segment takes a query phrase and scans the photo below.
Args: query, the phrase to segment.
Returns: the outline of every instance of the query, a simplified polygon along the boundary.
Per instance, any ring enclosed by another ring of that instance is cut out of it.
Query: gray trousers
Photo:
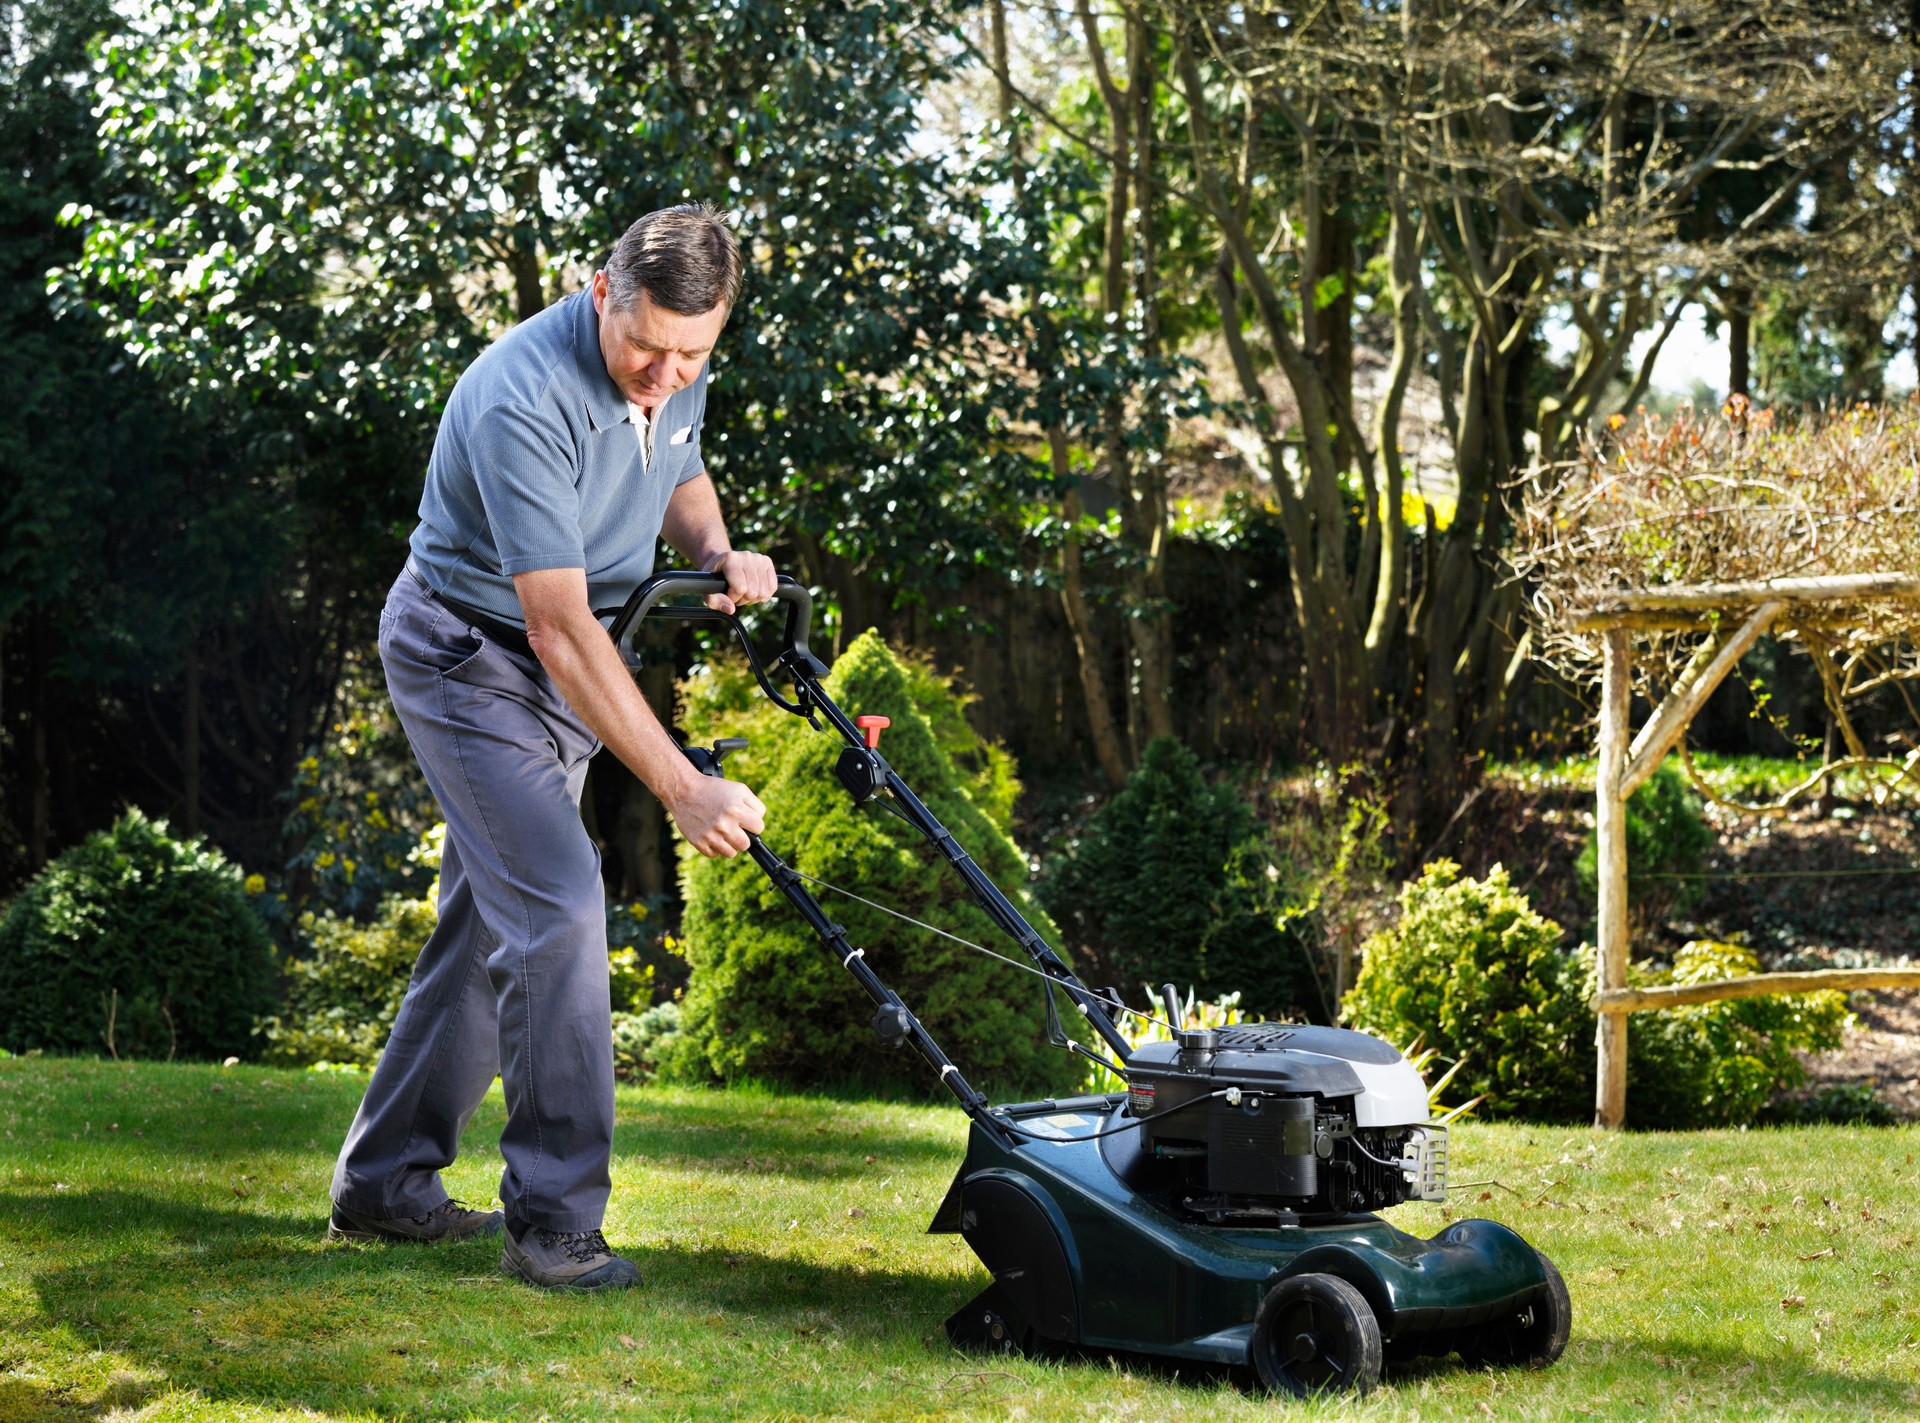
[[[428,596],[410,572],[401,573],[382,612],[379,646],[393,704],[446,823],[436,927],[419,956],[394,1028],[338,1159],[330,1194],[346,1210],[380,1219],[423,1215],[449,1200],[438,1173],[455,1159],[459,1136],[497,1074],[503,1081],[506,1111],[500,1200],[520,1219],[559,1232],[599,1229],[609,1195],[614,1103],[607,944],[599,853],[584,830],[577,807],[588,763],[599,745],[536,660],[499,646]]]

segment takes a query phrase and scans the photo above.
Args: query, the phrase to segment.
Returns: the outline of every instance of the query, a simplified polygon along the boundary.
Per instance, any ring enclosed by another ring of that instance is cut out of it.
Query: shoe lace
[[[454,1199],[450,1199],[423,1216],[412,1218],[416,1224],[425,1226],[440,1218],[448,1217],[457,1218],[478,1214],[475,1210]]]
[[[542,1244],[550,1248],[558,1246],[577,1262],[586,1263],[603,1256],[611,1257],[613,1253],[600,1230],[573,1232],[559,1232],[540,1228],[539,1233]]]

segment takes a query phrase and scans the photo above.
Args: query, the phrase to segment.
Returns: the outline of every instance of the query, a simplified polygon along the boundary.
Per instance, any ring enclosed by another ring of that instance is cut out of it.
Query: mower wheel
[[[1283,1279],[1267,1293],[1256,1315],[1249,1351],[1251,1363],[1269,1390],[1300,1397],[1323,1391],[1348,1391],[1364,1395],[1379,1382],[1383,1361],[1383,1345],[1377,1319],[1362,1293],[1346,1281],[1328,1274],[1306,1273]]]
[[[1569,1293],[1557,1268],[1543,1255],[1535,1251],[1546,1278],[1546,1292],[1523,1309],[1480,1328],[1461,1348],[1462,1358],[1472,1367],[1545,1369],[1559,1359],[1567,1346],[1572,1321]]]

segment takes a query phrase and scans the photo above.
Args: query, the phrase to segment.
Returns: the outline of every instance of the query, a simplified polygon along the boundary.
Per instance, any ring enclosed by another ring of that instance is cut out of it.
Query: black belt
[[[409,559],[407,570],[427,596],[463,619],[500,645],[529,658],[536,656],[524,629],[434,590],[420,574]]]

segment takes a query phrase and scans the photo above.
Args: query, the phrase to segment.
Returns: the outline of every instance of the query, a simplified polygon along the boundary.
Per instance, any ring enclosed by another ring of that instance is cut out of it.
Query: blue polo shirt
[[[656,409],[650,460],[623,393],[607,374],[598,340],[599,320],[589,291],[581,291],[514,327],[476,360],[457,381],[439,425],[411,546],[413,564],[432,589],[518,625],[524,622],[511,575],[549,568],[584,568],[592,608],[618,606],[651,571],[664,513],[674,488],[703,472],[699,438],[706,405],[707,371]]]

